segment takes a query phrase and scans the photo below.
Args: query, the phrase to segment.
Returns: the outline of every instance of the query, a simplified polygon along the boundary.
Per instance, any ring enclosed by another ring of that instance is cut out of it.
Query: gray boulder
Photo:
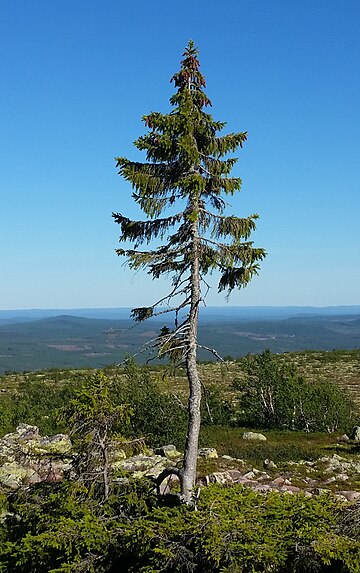
[[[200,448],[198,452],[198,454],[200,457],[211,458],[218,458],[218,454],[216,449],[214,448]]]
[[[244,440],[255,441],[267,441],[267,439],[263,434],[259,433],[252,432],[248,431],[250,432],[244,432],[242,436],[242,437]]]
[[[166,456],[155,455],[151,456],[143,454],[139,454],[123,460],[119,460],[111,465],[114,470],[121,469],[131,473],[133,477],[138,478],[145,476],[150,477],[156,477],[160,475],[165,468],[174,465]]]
[[[183,456],[183,454],[177,450],[175,445],[169,444],[155,449],[154,454],[160,456],[165,457],[170,460],[177,460]]]
[[[0,484],[13,489],[42,481],[57,481],[62,479],[63,473],[71,468],[71,443],[68,436],[61,434],[49,437],[40,435],[38,427],[25,424],[20,424],[13,433],[7,434],[0,439]]]
[[[155,454],[158,455],[165,457],[168,452],[174,451],[176,450],[176,446],[172,444],[168,444],[155,449]]]
[[[274,461],[273,461],[269,459],[265,459],[263,463],[264,463],[264,467],[268,469],[276,469],[277,467],[277,466]]]

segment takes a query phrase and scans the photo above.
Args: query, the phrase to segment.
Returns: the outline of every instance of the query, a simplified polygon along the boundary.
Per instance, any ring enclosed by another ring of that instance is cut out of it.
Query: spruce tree
[[[189,384],[188,423],[183,469],[174,471],[180,479],[183,500],[190,504],[195,481],[200,423],[201,384],[197,368],[198,330],[199,307],[208,289],[205,276],[214,271],[220,271],[218,291],[225,291],[228,297],[232,290],[246,286],[259,269],[259,262],[266,256],[263,248],[255,248],[249,239],[258,215],[254,214],[245,218],[225,214],[226,196],[231,196],[241,188],[241,178],[229,176],[237,159],[229,156],[247,140],[247,132],[220,134],[226,124],[215,120],[205,109],[212,105],[204,90],[206,81],[200,70],[197,47],[190,40],[184,52],[180,70],[171,79],[177,90],[170,99],[173,110],[167,114],[152,112],[142,118],[149,132],[135,140],[135,146],[146,153],[146,163],[135,162],[122,157],[116,158],[119,174],[132,184],[134,200],[146,215],[145,220],[131,220],[122,214],[113,212],[114,219],[121,227],[120,242],[129,242],[132,248],[119,248],[116,253],[127,258],[130,269],[144,269],[155,279],[165,275],[172,276],[171,290],[166,296],[149,307],[140,307],[132,309],[132,317],[139,322],[163,312],[175,312],[175,325],[172,331],[163,333],[156,344],[160,355],[174,351],[185,365]],[[161,244],[152,249],[150,243],[154,240]]]

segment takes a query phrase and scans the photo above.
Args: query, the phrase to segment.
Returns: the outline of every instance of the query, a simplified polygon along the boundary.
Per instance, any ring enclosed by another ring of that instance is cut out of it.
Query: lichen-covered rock
[[[177,450],[175,445],[170,444],[155,449],[155,455],[161,455],[159,456],[165,457],[170,460],[177,460],[183,457],[183,454]]]
[[[242,478],[249,480],[253,480],[255,477],[255,473],[254,471],[250,471],[248,472],[242,476],[244,477]]]
[[[33,426],[26,424],[22,423],[17,426],[16,430],[16,434],[23,440],[31,440],[39,438],[39,429],[37,426]]]
[[[244,440],[255,441],[267,441],[267,438],[263,434],[249,431],[243,433],[242,437]]]
[[[347,501],[352,502],[356,501],[360,499],[360,492],[354,491],[355,490],[350,490],[348,491],[340,491],[336,493],[339,495],[340,495],[346,499]]]
[[[209,480],[209,483],[227,484],[232,483],[232,479],[228,472],[215,472],[208,476]]]
[[[41,446],[45,449],[46,452],[50,452],[64,454],[70,452],[72,445],[70,439],[67,435],[63,434],[59,434],[50,437],[46,436],[41,438],[40,442]]]
[[[0,482],[4,485],[13,489],[20,487],[22,485],[27,483],[29,479],[36,473],[35,470],[24,466],[15,461],[4,463],[0,468]]]
[[[264,467],[268,469],[276,469],[277,467],[277,466],[273,461],[269,459],[265,459],[264,462]]]
[[[172,466],[171,460],[169,460],[165,457],[156,455],[152,456],[148,456],[141,454],[124,460],[120,460],[112,464],[113,469],[121,469],[132,473],[133,477],[141,477],[145,476],[152,477],[156,477],[167,467]]]
[[[169,444],[156,448],[154,451],[155,454],[158,455],[165,457],[166,457],[166,454],[173,451],[176,451],[176,446],[172,444]]]
[[[211,459],[218,458],[218,454],[216,449],[214,448],[200,448],[198,452],[198,455],[201,457],[209,458]]]
[[[71,468],[70,459],[66,454],[70,456],[71,442],[67,435],[61,434],[49,437],[40,435],[38,427],[20,423],[15,432],[3,436],[0,441],[0,483],[14,489],[24,484],[30,484],[42,481],[57,481],[62,479],[63,473]]]

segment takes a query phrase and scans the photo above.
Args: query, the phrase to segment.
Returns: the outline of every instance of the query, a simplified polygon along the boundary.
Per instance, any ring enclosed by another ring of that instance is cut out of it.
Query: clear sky
[[[118,229],[111,217],[112,210],[138,217],[132,202],[130,186],[117,175],[113,156],[121,155],[142,161],[144,157],[131,143],[145,131],[140,116],[151,111],[167,112],[173,89],[168,80],[179,67],[182,52],[190,38],[198,45],[214,118],[228,123],[228,131],[248,131],[249,137],[233,173],[243,178],[243,189],[232,201],[232,211],[241,217],[257,211],[260,215],[254,241],[269,252],[260,274],[247,288],[231,296],[231,305],[321,305],[360,304],[360,106],[360,2],[356,0],[199,0],[172,2],[168,0],[60,0],[2,0],[0,7],[0,132],[0,309],[35,308],[114,307],[150,304],[166,290],[166,281],[152,282],[145,273],[134,274],[122,266],[114,251],[117,246]],[[212,289],[207,304],[225,305],[224,297]]]

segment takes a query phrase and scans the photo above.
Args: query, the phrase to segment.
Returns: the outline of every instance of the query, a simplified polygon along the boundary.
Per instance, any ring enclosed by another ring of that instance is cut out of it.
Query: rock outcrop
[[[360,482],[360,461],[358,457],[347,458],[337,455],[325,456],[315,461],[288,462],[279,466],[269,459],[264,460],[262,470],[252,467],[244,460],[225,455],[220,457],[215,448],[200,448],[199,459],[212,459],[219,469],[211,474],[198,478],[198,486],[205,486],[212,483],[228,484],[239,483],[256,491],[264,493],[271,491],[276,491],[289,494],[302,493],[306,496],[314,496],[331,492],[341,499],[352,501],[360,500],[360,492],[350,486]],[[5,435],[0,441],[0,486],[15,489],[44,481],[60,481],[65,472],[70,470],[74,456],[70,439],[67,435],[41,436],[38,427],[20,424],[15,432]],[[115,447],[111,455],[113,478],[118,481],[127,480],[124,476],[124,472],[137,478],[143,477],[156,478],[167,468],[177,466],[182,461],[183,455],[174,445],[170,444],[128,458],[123,450]],[[179,479],[175,476],[170,476],[168,481],[162,487],[161,492],[167,494],[173,483]],[[243,439],[266,440],[265,436],[251,432],[246,432],[252,436]],[[117,470],[121,470],[120,477],[116,476]]]
[[[61,434],[49,437],[40,435],[38,427],[25,424],[20,424],[13,433],[5,435],[0,441],[0,483],[10,488],[14,489],[22,485],[28,485],[42,481],[57,481],[61,479],[64,472],[71,468],[71,442],[68,436]]]

